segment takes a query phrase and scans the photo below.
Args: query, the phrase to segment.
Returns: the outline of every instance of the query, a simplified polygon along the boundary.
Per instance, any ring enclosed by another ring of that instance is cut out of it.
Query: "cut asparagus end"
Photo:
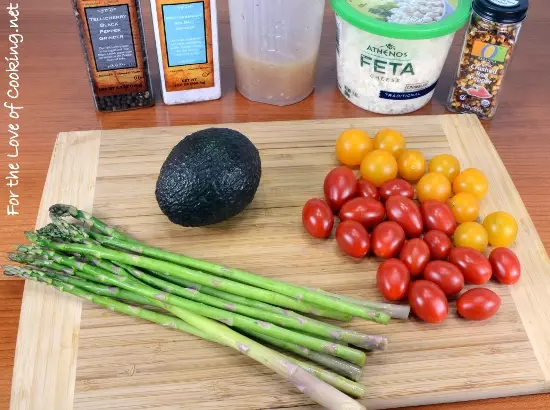
[[[312,288],[306,287],[307,289],[318,292],[331,297],[361,306],[362,306],[383,312],[391,316],[391,318],[407,320],[409,316],[410,312],[410,306],[406,305],[401,305],[385,303],[374,302],[355,298],[337,294],[331,293],[318,288]]]
[[[287,371],[288,380],[296,386],[299,391],[311,398],[328,409],[341,410],[366,410],[366,408],[358,402],[347,396],[335,388],[327,384],[301,368],[287,360],[281,360],[280,366]]]
[[[393,318],[399,319],[406,320],[409,318],[410,312],[410,306],[408,305],[390,305],[392,306],[390,315]]]

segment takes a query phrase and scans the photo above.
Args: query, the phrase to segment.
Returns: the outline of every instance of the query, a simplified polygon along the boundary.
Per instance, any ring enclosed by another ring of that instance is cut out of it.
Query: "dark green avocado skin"
[[[210,128],[193,133],[186,137],[173,148],[162,167],[157,181],[155,193],[158,204],[163,213],[175,224],[191,227],[210,225],[224,221],[240,213],[253,199],[259,185],[261,176],[261,162],[258,150],[247,137],[237,131],[225,128]]]

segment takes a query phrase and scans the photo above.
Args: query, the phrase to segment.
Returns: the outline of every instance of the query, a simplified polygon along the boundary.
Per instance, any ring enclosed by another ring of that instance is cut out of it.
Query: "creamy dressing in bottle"
[[[240,93],[249,99],[264,102],[272,102],[276,105],[279,101],[282,105],[297,103],[307,97],[313,91],[317,54],[300,61],[278,62],[266,62],[251,59],[235,51],[234,56],[234,62],[236,69],[236,85]]]
[[[249,100],[281,106],[297,103],[307,97],[313,91],[315,72],[320,40],[325,0],[229,0],[229,5],[234,62],[237,90]]]

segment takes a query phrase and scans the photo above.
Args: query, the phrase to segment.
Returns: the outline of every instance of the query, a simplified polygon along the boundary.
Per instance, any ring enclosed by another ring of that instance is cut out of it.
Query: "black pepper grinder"
[[[458,113],[474,113],[482,119],[491,119],[497,110],[500,91],[517,42],[522,23],[526,16],[529,4],[527,0],[474,0],[470,23],[466,31],[464,43],[457,74],[448,99],[447,108]]]
[[[154,102],[142,20],[140,0],[72,0],[90,81],[95,100],[96,110],[105,112],[118,111],[153,106]]]

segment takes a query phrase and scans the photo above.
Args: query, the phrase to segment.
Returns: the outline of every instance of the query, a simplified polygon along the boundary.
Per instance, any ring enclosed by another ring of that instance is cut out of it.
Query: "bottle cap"
[[[529,4],[529,0],[474,0],[473,5],[473,10],[482,17],[497,23],[510,24],[521,22],[526,17]]]

